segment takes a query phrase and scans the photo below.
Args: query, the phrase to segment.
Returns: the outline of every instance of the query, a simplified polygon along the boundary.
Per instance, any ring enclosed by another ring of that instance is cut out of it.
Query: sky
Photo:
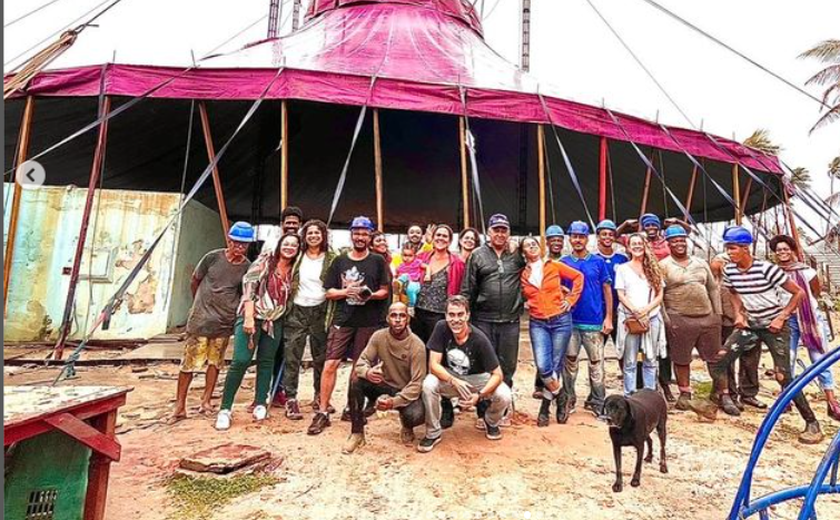
[[[782,159],[791,166],[809,168],[815,189],[822,197],[830,194],[826,165],[840,153],[840,123],[809,133],[819,114],[820,105],[638,0],[590,0],[615,28],[691,120],[706,131],[741,141],[758,128],[769,130],[771,138],[783,147]],[[532,0],[532,74],[568,99],[593,104],[677,126],[692,127],[643,72],[585,0]],[[254,22],[258,22],[219,50],[230,50],[266,36],[268,0],[124,0],[98,20],[52,68],[116,61],[122,63],[185,65],[191,62],[190,51],[200,58]],[[833,0],[800,0],[793,2],[758,0],[712,0],[696,1],[658,0],[668,8],[799,86],[820,68],[820,63],[796,57],[822,40],[839,38],[840,2]],[[4,29],[4,64],[15,66],[19,61],[9,61],[39,41],[62,29],[103,0],[57,0],[41,11]],[[519,62],[519,0],[484,0],[485,40],[509,61]],[[4,0],[5,23],[52,0]],[[292,0],[283,1],[283,32],[289,32]]]

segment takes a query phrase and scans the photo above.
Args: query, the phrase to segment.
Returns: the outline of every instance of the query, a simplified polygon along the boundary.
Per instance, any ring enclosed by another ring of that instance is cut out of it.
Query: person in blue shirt
[[[600,256],[590,253],[587,249],[590,232],[589,226],[580,220],[571,223],[568,229],[568,238],[573,253],[563,257],[561,261],[584,274],[584,287],[580,298],[572,311],[573,333],[567,352],[564,373],[564,390],[566,401],[563,415],[565,420],[573,412],[576,400],[575,385],[579,364],[578,357],[581,347],[586,350],[589,366],[590,392],[583,408],[598,416],[602,408],[605,396],[603,360],[604,356],[604,335],[610,334],[613,329],[613,302],[612,281],[607,263]]]
[[[595,255],[603,258],[607,266],[611,280],[615,280],[615,270],[617,266],[629,261],[629,258],[623,253],[617,251],[615,247],[616,239],[616,225],[612,220],[606,219],[600,222],[596,227],[597,248]],[[615,331],[616,324],[618,300],[616,291],[613,285],[611,288],[612,292],[613,312],[613,331],[609,334],[615,342],[616,329]]]

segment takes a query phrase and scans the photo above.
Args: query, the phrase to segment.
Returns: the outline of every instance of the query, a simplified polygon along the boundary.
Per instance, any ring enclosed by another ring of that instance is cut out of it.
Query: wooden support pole
[[[607,172],[608,150],[608,142],[607,138],[602,136],[600,139],[600,151],[599,174],[599,206],[598,217],[599,221],[606,219],[607,199]]]
[[[697,177],[698,173],[698,167],[694,165],[692,172],[690,184],[687,196],[685,205],[686,211],[684,215],[684,220],[688,222],[689,220],[696,182]]]
[[[288,202],[288,170],[289,166],[288,161],[288,113],[287,100],[281,101],[281,167],[280,190],[280,212],[286,209]]]
[[[10,212],[10,220],[5,251],[3,297],[4,302],[8,302],[8,297],[17,229],[22,192],[22,188],[16,180],[16,172],[13,172],[13,197]],[[22,118],[19,137],[19,143],[15,163],[18,168],[27,159],[31,132],[31,125],[34,109],[34,100],[33,96],[28,96],[26,102]],[[3,308],[8,312],[8,303]]]
[[[72,317],[75,299],[75,294],[78,284],[82,259],[96,190],[101,173],[107,143],[108,119],[104,119],[110,114],[111,98],[106,96],[103,102],[100,117],[103,118],[99,126],[99,131],[91,171],[85,205],[83,212],[78,239],[70,275],[69,286],[62,319],[59,331],[59,338],[55,346],[54,359],[61,360],[66,340],[69,334],[69,330]]]
[[[537,125],[538,162],[539,198],[539,215],[540,237],[541,250],[545,251],[546,247],[546,239],[545,235],[546,225],[546,189],[545,168],[546,164],[545,157],[545,130],[543,125]]]
[[[227,214],[226,207],[218,166],[217,164],[212,170],[212,175],[214,186],[215,194],[219,211],[223,235],[227,236],[230,225]],[[209,161],[213,162],[216,156],[209,119],[205,102],[201,101],[199,104],[199,109],[203,132]]]
[[[736,225],[742,225],[741,203],[740,188],[739,169],[737,164],[733,164],[732,171],[732,180],[733,192],[735,203],[735,219]]]
[[[746,187],[745,187],[743,196],[741,198],[741,202],[739,208],[739,213],[743,216],[746,212],[746,208],[750,194],[753,181],[752,176],[747,181]]]
[[[376,216],[377,214],[377,227],[380,232],[384,231],[384,218],[383,195],[383,178],[381,148],[381,140],[379,118],[379,113],[378,109],[373,109],[374,144],[375,176]]]
[[[644,215],[647,211],[647,206],[649,195],[652,172],[651,168],[647,167],[646,173],[643,196],[641,204],[640,215],[640,221],[641,219],[641,215]],[[652,152],[650,158],[650,163],[653,164],[654,156]],[[641,222],[640,224],[640,231],[641,229]]]
[[[784,196],[785,206],[789,223],[791,235],[797,245],[799,261],[804,261],[805,257],[803,248],[795,221],[788,192],[786,186],[782,182],[782,191]]]
[[[461,170],[462,192],[463,216],[463,227],[466,228],[470,227],[469,187],[466,144],[466,133],[465,120],[462,115],[459,119],[459,138],[460,148]]]
[[[110,472],[111,459],[97,452],[92,452],[88,469],[88,482],[84,508],[83,520],[102,520],[105,516],[105,508],[107,500],[108,483]],[[113,440],[115,434],[117,414],[117,410],[113,410],[105,414],[95,417],[92,421],[91,426]]]

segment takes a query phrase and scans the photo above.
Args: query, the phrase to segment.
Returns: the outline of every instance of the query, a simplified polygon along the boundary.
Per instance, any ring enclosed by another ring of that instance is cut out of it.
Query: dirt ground
[[[606,425],[579,408],[567,424],[536,428],[534,420],[539,403],[529,396],[534,374],[529,345],[523,337],[522,358],[516,375],[517,409],[532,416],[528,424],[504,429],[504,439],[491,443],[474,426],[474,414],[461,414],[433,453],[422,454],[399,443],[399,421],[393,413],[383,418],[372,417],[367,428],[367,445],[354,455],[340,454],[350,426],[337,420],[319,437],[305,435],[311,417],[312,373],[307,370],[300,381],[306,419],[293,423],[277,409],[266,423],[257,425],[243,409],[253,396],[253,374],[249,374],[238,396],[232,429],[224,433],[215,432],[212,420],[195,414],[203,378],[195,380],[190,398],[190,418],[171,427],[162,423],[173,402],[178,366],[172,363],[113,367],[78,367],[78,377],[61,384],[83,385],[106,384],[134,387],[117,423],[124,458],[112,468],[106,517],[110,519],[143,518],[148,520],[180,518],[163,484],[173,473],[180,459],[201,449],[232,441],[262,447],[283,460],[274,471],[278,483],[237,499],[217,511],[214,518],[229,520],[287,519],[538,519],[664,519],[723,518],[728,514],[763,413],[749,410],[738,419],[721,415],[715,424],[700,423],[691,412],[669,412],[668,452],[670,474],[658,473],[658,456],[643,468],[641,488],[628,486],[635,453],[624,450],[625,490],[618,495],[611,491],[614,464]],[[821,393],[813,384],[807,392],[828,437],[820,446],[802,446],[795,438],[803,423],[796,413],[785,416],[772,436],[756,473],[753,496],[808,482],[839,425],[827,418]],[[5,367],[5,385],[49,384],[57,373],[56,367]],[[819,519],[840,519],[840,497],[823,497],[818,503]],[[608,394],[621,390],[617,362],[607,361]],[[762,399],[770,403],[778,387],[762,371]],[[773,511],[771,518],[794,519],[799,509],[789,504]],[[587,393],[587,371],[582,365],[577,391],[581,403]],[[695,383],[708,380],[701,363],[692,370]],[[341,367],[339,389],[347,379],[349,368]],[[345,402],[343,390],[333,399],[337,407]],[[763,367],[771,366],[769,356],[765,355]]]

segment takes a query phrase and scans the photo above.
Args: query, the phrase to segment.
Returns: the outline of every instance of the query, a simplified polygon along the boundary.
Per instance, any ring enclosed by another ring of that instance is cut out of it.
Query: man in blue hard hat
[[[350,227],[352,244],[350,251],[336,257],[328,269],[324,285],[327,299],[335,303],[335,310],[328,330],[326,361],[321,377],[320,406],[308,429],[308,434],[317,435],[330,425],[329,411],[332,394],[335,387],[338,367],[343,360],[349,357],[355,363],[375,331],[383,326],[390,283],[390,270],[381,254],[371,254],[369,248],[374,227],[369,218],[362,216],[353,219]],[[349,407],[346,407],[342,419],[350,420]]]
[[[597,249],[595,254],[603,259],[607,266],[611,280],[615,280],[615,270],[617,266],[629,261],[629,258],[624,253],[616,251],[616,238],[617,226],[612,220],[606,219],[600,222],[596,227]],[[613,298],[613,328],[610,334],[614,342],[616,338],[617,312],[616,312],[619,302],[615,288],[611,285]]]
[[[557,421],[564,424],[574,409],[576,399],[575,386],[579,363],[578,359],[581,348],[586,351],[589,365],[590,392],[585,402],[584,408],[596,415],[600,415],[605,397],[604,372],[603,364],[604,356],[604,336],[611,333],[613,326],[612,280],[604,259],[589,252],[587,248],[590,232],[589,225],[581,221],[576,221],[571,223],[567,229],[572,250],[571,254],[563,257],[562,262],[584,274],[584,288],[578,301],[572,310],[573,332],[566,355],[566,361],[564,369],[564,390],[558,398],[558,405]]]
[[[245,256],[249,246],[256,238],[256,231],[248,222],[236,222],[231,226],[227,238],[227,247],[209,252],[200,260],[192,275],[191,288],[194,299],[187,321],[185,347],[178,380],[175,407],[167,422],[174,423],[187,417],[186,402],[189,386],[195,373],[202,372],[207,365],[205,387],[198,413],[204,414],[213,412],[211,399],[218,377],[219,371],[224,362],[224,354],[232,333],[240,300],[242,296],[242,279],[251,264]]]
[[[754,239],[748,230],[740,226],[731,226],[724,231],[723,239],[730,262],[723,267],[723,287],[730,291],[735,314],[735,330],[727,340],[720,359],[714,366],[712,372],[716,380],[725,380],[728,368],[740,355],[755,348],[760,348],[761,343],[766,344],[772,357],[777,380],[784,389],[791,383],[790,332],[787,321],[793,315],[804,295],[804,291],[780,268],[772,263],[753,258],[750,247]],[[799,392],[794,399],[795,406],[806,423],[805,430],[799,435],[799,442],[806,444],[817,444],[824,438],[819,424],[803,393]],[[780,294],[782,290],[792,295],[785,305]],[[719,384],[724,394],[728,392],[727,384]],[[699,413],[703,413],[703,408],[692,407]]]
[[[644,233],[648,241],[648,245],[652,248],[654,254],[659,261],[670,256],[670,250],[667,241],[662,233],[663,225],[661,220],[657,215],[650,213],[644,213],[639,220],[631,219],[624,222],[617,228],[616,233],[617,237],[624,239],[623,235],[634,232],[640,232]],[[687,222],[674,218],[669,218],[665,220],[665,227],[676,224],[689,231],[690,227]]]
[[[660,266],[665,284],[663,302],[666,312],[666,331],[669,353],[673,361],[680,394],[675,407],[679,410],[688,410],[692,396],[690,380],[690,366],[695,348],[702,360],[710,366],[719,361],[721,348],[720,338],[721,318],[722,313],[718,286],[709,265],[703,260],[688,254],[688,235],[682,227],[673,224],[665,230],[665,237],[669,243],[671,256],[661,261]],[[740,411],[729,395],[719,387],[712,390],[720,406],[728,415],[739,416]],[[719,385],[724,381],[714,381]]]
[[[461,288],[461,293],[470,303],[470,312],[474,325],[486,335],[496,351],[507,386],[513,388],[513,377],[517,367],[519,349],[520,319],[524,304],[521,292],[520,275],[525,266],[525,262],[521,254],[511,248],[510,223],[508,217],[502,214],[494,214],[489,218],[488,227],[489,242],[475,249],[467,261],[466,271]],[[506,413],[501,425],[506,426],[510,423],[510,413]],[[483,420],[478,420],[477,426],[483,427]]]

